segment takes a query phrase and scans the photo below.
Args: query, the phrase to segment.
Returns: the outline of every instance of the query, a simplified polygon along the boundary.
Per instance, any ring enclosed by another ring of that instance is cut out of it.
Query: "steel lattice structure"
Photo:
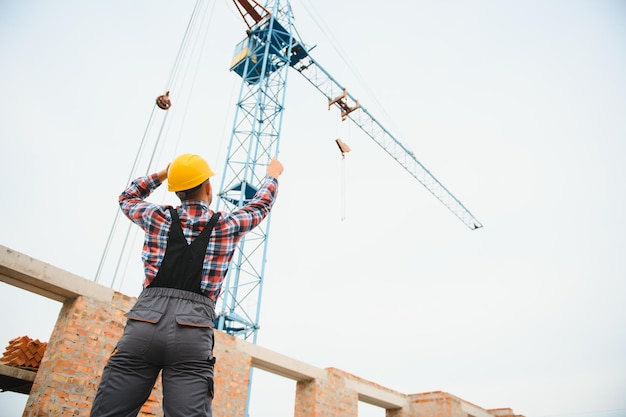
[[[219,196],[218,208],[222,202],[231,210],[241,206],[254,195],[265,175],[267,163],[278,152],[288,73],[291,66],[327,98],[329,107],[335,106],[340,109],[342,118],[351,120],[424,186],[470,229],[481,228],[482,224],[417,160],[413,153],[386,129],[325,70],[309,55],[309,51],[294,34],[292,11],[288,1],[272,0],[263,6],[253,0],[233,0],[248,27],[247,37],[237,45],[230,69],[243,78]],[[263,223],[240,241],[224,284],[216,321],[218,329],[256,342],[271,214]]]

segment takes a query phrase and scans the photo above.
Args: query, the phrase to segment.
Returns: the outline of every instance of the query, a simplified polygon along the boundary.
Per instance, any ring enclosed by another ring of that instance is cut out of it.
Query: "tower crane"
[[[222,203],[230,211],[241,206],[254,195],[265,173],[265,168],[272,156],[278,153],[288,73],[291,67],[327,98],[329,109],[334,106],[340,110],[342,119],[352,121],[425,187],[471,230],[483,226],[417,159],[414,154],[373,117],[371,113],[322,67],[313,59],[304,43],[295,36],[291,6],[287,0],[268,0],[264,6],[254,0],[233,0],[247,27],[247,35],[236,47],[230,69],[242,78],[227,156],[218,196],[218,209]],[[271,213],[263,223],[247,235],[239,243],[223,286],[216,321],[216,329],[256,342],[271,217]]]

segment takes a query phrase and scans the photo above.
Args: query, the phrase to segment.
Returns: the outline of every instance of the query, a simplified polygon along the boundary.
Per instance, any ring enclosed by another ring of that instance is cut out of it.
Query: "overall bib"
[[[212,355],[215,302],[200,293],[203,265],[211,232],[220,215],[216,212],[203,230],[189,245],[185,239],[176,210],[170,209],[172,219],[165,256],[157,275],[150,285],[143,290],[133,308],[125,315],[128,319],[123,335],[104,369],[101,382],[91,412],[91,417],[136,417],[142,406],[148,398],[160,371],[162,371],[163,395],[163,409],[165,417],[212,417],[211,407],[214,389],[213,374],[215,359]]]

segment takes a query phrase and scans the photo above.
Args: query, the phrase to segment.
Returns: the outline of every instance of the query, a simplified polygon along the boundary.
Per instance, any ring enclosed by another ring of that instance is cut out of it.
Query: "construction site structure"
[[[339,108],[341,120],[349,120],[355,124],[439,200],[470,229],[477,229],[483,226],[456,197],[445,187],[420,163],[412,152],[395,137],[357,100],[310,55],[310,49],[296,36],[291,6],[287,0],[270,0],[263,5],[254,0],[233,0],[247,27],[245,38],[236,46],[230,69],[242,78],[227,156],[219,190],[218,208],[223,205],[227,211],[243,206],[257,191],[271,157],[278,154],[288,74],[291,67],[326,97],[328,108]],[[240,241],[223,285],[217,312],[216,329],[256,342],[259,320],[271,214],[261,225],[249,233]]]
[[[0,391],[29,393],[22,417],[59,416],[88,417],[104,366],[124,330],[126,319],[123,314],[135,303],[136,299],[10,248],[0,245],[0,281],[38,296],[57,301],[61,305],[55,324],[37,369],[24,369],[19,365],[0,364]],[[440,391],[406,394],[334,367],[320,368],[220,331],[216,331],[216,355],[219,359],[215,367],[216,394],[213,404],[214,415],[234,417],[246,417],[251,368],[259,369],[293,382],[295,390],[281,396],[279,401],[293,401],[293,417],[358,417],[360,402],[379,408],[388,417],[522,417],[509,408],[485,408],[446,392]],[[159,378],[148,399],[141,409],[139,417],[162,417],[162,385]],[[25,336],[12,339],[7,351],[30,351],[26,346],[33,340]]]

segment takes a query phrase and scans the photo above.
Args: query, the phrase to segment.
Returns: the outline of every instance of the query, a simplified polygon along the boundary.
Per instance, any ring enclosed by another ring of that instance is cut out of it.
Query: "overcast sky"
[[[272,220],[258,344],[320,368],[336,367],[405,394],[442,390],[485,408],[508,407],[528,417],[626,417],[626,219],[626,163],[626,1],[349,1],[311,0],[292,3],[297,31],[317,61],[417,156],[420,160],[485,226],[472,232],[370,139],[327,107],[326,99],[294,71],[290,72],[279,156],[285,167]],[[180,152],[204,154],[219,175],[223,168],[241,78],[228,70],[234,47],[245,35],[245,26],[229,1],[205,2],[201,28],[180,68],[173,70],[194,1],[9,1],[0,1],[0,179],[4,196],[0,212],[0,244],[89,279],[94,279],[117,211],[117,197],[131,177],[162,168]],[[60,304],[2,284],[0,347],[21,334],[48,341]],[[251,416],[292,416],[295,383],[257,372]],[[102,282],[130,295],[138,295],[142,281],[137,233],[128,247],[123,276],[112,283],[111,267],[122,254],[109,253]],[[153,111],[155,98],[172,86],[173,105],[160,144],[153,143],[166,113]],[[20,416],[27,396],[0,392],[1,417]],[[136,155],[145,136],[148,149],[157,148],[152,165]],[[338,136],[353,149],[343,161],[334,141]],[[362,405],[360,416],[384,416],[384,410]],[[164,193],[156,193],[155,201],[174,201]],[[123,218],[119,230],[128,230]]]

